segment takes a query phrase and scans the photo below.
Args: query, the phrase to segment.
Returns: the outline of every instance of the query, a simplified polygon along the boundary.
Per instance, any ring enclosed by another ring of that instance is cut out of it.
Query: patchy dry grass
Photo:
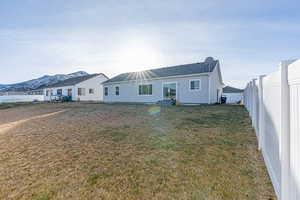
[[[154,107],[139,105],[116,105],[65,103],[63,104],[44,104],[0,110],[0,125],[31,118],[0,135],[0,199],[30,199],[39,200],[62,199],[123,199],[127,200],[160,199],[190,199],[201,200],[264,199],[268,200],[276,199],[260,153],[257,149],[257,143],[246,112],[242,106],[217,105],[211,106],[187,107],[175,107],[161,108],[161,112],[152,112]],[[61,110],[67,111],[43,118],[33,117]]]
[[[22,102],[20,103],[0,103],[0,109],[6,109],[18,107],[23,106],[33,105],[35,104],[31,102],[25,103],[27,102],[23,103]]]

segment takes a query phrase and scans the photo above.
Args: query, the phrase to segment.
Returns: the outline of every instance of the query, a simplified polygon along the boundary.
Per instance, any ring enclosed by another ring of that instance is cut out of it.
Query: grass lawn
[[[7,109],[16,107],[20,106],[33,105],[33,103],[0,103],[0,110],[3,109]]]
[[[32,106],[18,107],[0,110],[0,126],[4,131],[0,132],[0,199],[30,199],[39,200],[62,199],[102,199],[143,200],[152,199],[163,200],[167,199],[224,200],[248,200],[276,199],[261,154],[257,149],[257,141],[245,109],[241,106],[219,105],[192,107],[173,107],[163,108],[140,105],[116,105],[72,103],[62,104],[37,104]]]

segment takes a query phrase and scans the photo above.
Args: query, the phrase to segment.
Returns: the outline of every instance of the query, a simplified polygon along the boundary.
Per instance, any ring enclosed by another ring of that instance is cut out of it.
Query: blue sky
[[[110,77],[120,73],[202,61],[208,56],[212,56],[220,60],[224,82],[238,87],[243,87],[247,81],[261,74],[269,73],[277,69],[277,64],[282,60],[299,58],[300,30],[300,2],[291,0],[253,0],[249,1],[243,0],[153,0],[109,0],[63,0],[2,0],[0,6],[0,84],[13,83],[39,77],[46,74],[71,73],[79,70],[83,70],[89,73],[104,73]]]

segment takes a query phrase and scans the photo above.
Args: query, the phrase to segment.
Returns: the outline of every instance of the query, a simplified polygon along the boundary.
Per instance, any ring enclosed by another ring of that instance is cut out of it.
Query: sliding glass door
[[[173,99],[176,100],[177,87],[177,83],[173,82],[174,83],[163,83],[163,98],[167,100]]]

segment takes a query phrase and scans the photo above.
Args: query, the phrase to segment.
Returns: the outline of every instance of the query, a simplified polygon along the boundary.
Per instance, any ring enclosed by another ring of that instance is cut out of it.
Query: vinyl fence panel
[[[290,96],[290,175],[291,179],[290,188],[290,200],[300,200],[300,59],[290,65],[288,69],[289,78]]]
[[[279,199],[284,200],[300,200],[300,60],[296,61],[283,61],[280,65],[279,70],[266,76],[261,76],[249,82],[244,91],[244,104],[249,113],[255,131],[258,139],[259,147],[262,151],[264,159],[276,193]]]
[[[280,194],[280,179],[281,175],[280,162],[280,141],[281,119],[281,112],[280,107],[281,103],[280,88],[280,72],[275,72],[263,78],[263,95],[264,117],[265,115],[264,122],[265,127],[264,131],[264,149],[262,149],[266,162],[275,190],[278,195]]]

